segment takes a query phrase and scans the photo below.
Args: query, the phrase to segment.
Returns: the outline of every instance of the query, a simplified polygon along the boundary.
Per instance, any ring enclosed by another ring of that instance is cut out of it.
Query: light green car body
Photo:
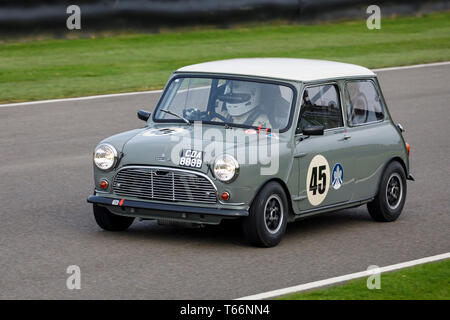
[[[400,129],[392,120],[376,76],[335,78],[310,82],[290,81],[250,76],[238,76],[243,79],[253,79],[282,82],[294,87],[295,91],[291,124],[287,131],[278,133],[280,155],[278,173],[269,176],[260,174],[261,164],[241,164],[237,178],[232,183],[224,183],[216,179],[205,163],[198,169],[189,169],[208,177],[217,189],[217,200],[216,204],[188,202],[152,201],[129,197],[124,197],[125,205],[112,205],[112,200],[124,199],[113,192],[111,182],[107,190],[100,191],[98,186],[102,178],[112,182],[118,170],[128,166],[151,166],[175,168],[188,170],[169,160],[163,161],[157,157],[169,154],[175,143],[170,135],[150,136],[143,135],[146,131],[157,128],[178,127],[184,130],[195,130],[184,122],[156,123],[151,115],[144,127],[108,137],[101,142],[110,144],[116,148],[120,159],[113,170],[105,172],[94,166],[95,193],[87,201],[106,207],[115,214],[150,219],[159,219],[206,224],[219,224],[223,218],[235,218],[248,215],[250,206],[261,188],[270,181],[276,181],[283,186],[289,203],[289,221],[315,214],[357,206],[369,202],[376,196],[383,170],[390,161],[395,160],[401,163],[409,178],[409,164],[407,148]],[[384,109],[384,120],[357,126],[348,126],[346,108],[342,107],[344,127],[326,130],[323,135],[306,137],[296,133],[296,125],[299,116],[303,90],[308,86],[327,83],[333,83],[339,86],[341,107],[346,105],[343,88],[346,80],[372,80],[381,99]],[[331,168],[339,162],[344,169],[344,181],[340,189],[329,188],[327,195],[320,205],[314,206],[307,200],[307,176],[308,167],[313,157],[320,154],[327,159]],[[244,130],[241,128],[226,129],[222,126],[203,124],[203,130],[213,127],[222,130]],[[232,196],[228,201],[221,201],[219,195],[226,191]],[[172,76],[186,75],[195,76],[199,74],[175,72]],[[162,206],[137,206],[136,204],[159,204]],[[204,149],[211,141],[201,141]],[[213,73],[209,74],[202,73],[201,76],[218,76]]]

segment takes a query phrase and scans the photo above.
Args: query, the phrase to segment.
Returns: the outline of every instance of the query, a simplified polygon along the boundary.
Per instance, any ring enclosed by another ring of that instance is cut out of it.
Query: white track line
[[[267,299],[302,291],[313,289],[325,286],[339,283],[359,278],[367,277],[373,274],[373,270],[369,270],[322,280],[299,285],[280,289],[244,297],[235,300],[256,300]],[[435,261],[442,260],[450,258],[450,252],[429,257],[392,265],[380,268],[379,271],[382,273],[396,270],[413,266]]]
[[[8,107],[23,106],[41,104],[61,102],[65,102],[76,101],[96,99],[116,97],[122,96],[135,95],[155,93],[160,93],[164,90],[153,90],[149,91],[145,91],[131,92],[112,94],[97,95],[80,97],[68,98],[56,99],[44,100],[28,102],[13,103],[5,104],[0,104],[0,108],[4,107]]]
[[[4,104],[0,104],[0,108],[23,106],[51,103],[62,102],[78,101],[94,99],[105,98],[117,97],[131,95],[147,94],[156,93],[161,93],[163,90],[149,90],[151,91],[130,92],[113,94],[109,94],[89,96],[69,98],[57,99],[43,100],[39,101],[25,102]],[[387,71],[399,70],[420,68],[446,65],[450,64],[450,60],[445,62],[441,62],[425,64],[420,64],[407,66],[391,67],[387,68],[373,69],[374,72]]]
[[[396,70],[413,69],[427,67],[432,67],[436,66],[449,65],[450,63],[450,61],[446,61],[444,62],[440,62],[424,64],[411,65],[407,66],[389,67],[383,68],[373,69],[371,70],[375,72],[384,71],[392,71]]]

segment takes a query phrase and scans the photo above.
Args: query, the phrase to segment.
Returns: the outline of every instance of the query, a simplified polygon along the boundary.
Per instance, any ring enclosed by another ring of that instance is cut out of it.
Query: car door
[[[372,79],[357,79],[345,81],[344,99],[348,130],[348,135],[352,137],[353,153],[358,155],[359,160],[355,165],[355,200],[364,200],[372,197],[377,191],[379,178],[386,162],[392,152],[388,152],[395,146],[392,143],[392,137],[396,135],[395,130],[387,119],[382,97],[376,82]]]
[[[299,194],[293,197],[297,211],[306,212],[351,201],[353,192],[353,168],[355,161],[350,151],[351,142],[348,138],[343,118],[341,93],[336,82],[305,86],[295,135],[296,143],[296,149],[294,157],[298,158],[299,172]],[[304,135],[303,130],[309,126],[324,126],[323,135]]]

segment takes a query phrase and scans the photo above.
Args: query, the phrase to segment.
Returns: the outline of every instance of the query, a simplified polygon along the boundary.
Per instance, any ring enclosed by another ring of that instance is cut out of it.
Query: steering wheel
[[[216,118],[220,119],[221,121],[225,122],[229,121],[225,117],[221,115],[216,112],[213,112],[208,115],[208,112],[206,111],[203,112],[196,108],[189,108],[184,110],[183,111],[183,116],[189,120],[195,121],[196,120],[210,120]]]
[[[224,116],[219,114],[216,112],[212,112],[211,115],[210,119],[218,118],[219,119],[224,122],[228,122],[228,121]]]
[[[354,123],[358,124],[367,122],[368,117],[369,113],[368,108],[368,103],[367,99],[364,94],[359,94],[354,100],[353,106],[353,110],[351,118],[352,123]],[[358,110],[358,112],[355,111]]]
[[[199,120],[204,120],[204,119],[206,116],[206,112],[203,112],[196,108],[188,108],[183,110],[183,117],[187,118],[186,119],[194,121]]]

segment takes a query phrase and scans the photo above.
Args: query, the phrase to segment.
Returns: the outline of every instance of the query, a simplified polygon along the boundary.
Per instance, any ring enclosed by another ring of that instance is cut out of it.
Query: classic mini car
[[[138,110],[138,117],[145,122],[145,126],[104,139],[94,150],[94,171],[95,193],[89,197],[97,224],[105,230],[118,231],[127,229],[136,218],[157,220],[161,223],[219,224],[226,219],[240,219],[249,242],[257,246],[270,247],[279,243],[285,231],[287,222],[317,214],[367,204],[369,214],[375,221],[395,221],[404,207],[407,189],[406,180],[413,180],[409,167],[409,147],[402,135],[403,128],[393,122],[382,94],[376,75],[368,69],[360,66],[329,61],[273,58],[227,60],[203,63],[180,68],[172,74],[153,112]]]

